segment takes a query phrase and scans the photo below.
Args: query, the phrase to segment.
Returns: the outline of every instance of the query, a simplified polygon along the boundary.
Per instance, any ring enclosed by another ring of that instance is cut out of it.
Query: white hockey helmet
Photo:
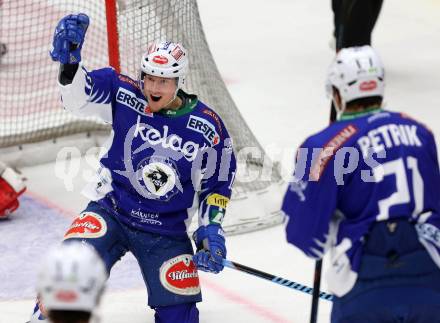
[[[92,312],[98,303],[108,276],[104,263],[98,255],[94,248],[84,243],[73,241],[58,246],[52,249],[45,258],[38,276],[37,291],[46,310],[68,310]]]
[[[145,74],[167,78],[178,78],[177,89],[181,88],[185,82],[185,78],[188,68],[187,50],[180,44],[167,41],[162,41],[160,42],[153,42],[149,44],[147,52],[143,54],[141,61],[141,75],[140,80],[142,83]]]
[[[374,49],[370,46],[344,48],[339,52],[329,68],[326,85],[327,94],[332,98],[332,87],[338,88],[342,101],[343,109],[345,109],[346,104],[357,99],[375,96],[383,97],[384,93],[384,68],[380,58]]]

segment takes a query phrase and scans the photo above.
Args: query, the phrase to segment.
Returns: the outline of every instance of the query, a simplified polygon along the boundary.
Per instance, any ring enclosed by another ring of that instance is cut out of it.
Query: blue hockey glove
[[[193,260],[197,267],[199,269],[207,272],[218,273],[223,270],[222,260],[226,258],[226,250],[224,234],[223,230],[220,225],[212,224],[200,227],[193,233],[193,238],[197,247],[197,251],[193,258]]]
[[[69,15],[61,19],[55,30],[53,41],[53,48],[50,54],[53,61],[58,61],[63,64],[78,64],[81,60],[81,49],[83,45],[85,36],[89,23],[89,17],[85,14],[81,13],[79,14],[75,14]]]

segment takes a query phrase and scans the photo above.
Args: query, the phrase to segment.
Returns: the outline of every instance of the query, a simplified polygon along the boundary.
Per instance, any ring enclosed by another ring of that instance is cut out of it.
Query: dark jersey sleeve
[[[227,205],[231,196],[233,183],[235,178],[236,170],[236,160],[233,148],[232,140],[222,122],[220,121],[216,127],[221,139],[219,143],[209,148],[211,152],[205,155],[203,171],[199,193],[199,225],[218,224],[222,223],[226,210]]]
[[[311,141],[306,141],[298,151],[294,173],[288,187],[283,200],[282,209],[287,217],[286,235],[288,241],[300,249],[308,256],[315,258],[321,258],[325,251],[329,235],[329,224],[335,212],[338,195],[338,188],[333,175],[333,161],[332,157],[328,157],[324,149],[315,148]]]

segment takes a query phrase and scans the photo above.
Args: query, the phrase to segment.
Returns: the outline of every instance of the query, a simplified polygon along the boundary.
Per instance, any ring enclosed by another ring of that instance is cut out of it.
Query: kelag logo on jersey
[[[165,149],[183,153],[183,157],[189,161],[195,160],[199,151],[205,149],[208,145],[204,143],[202,147],[201,147],[196,143],[192,141],[183,141],[182,137],[178,136],[179,135],[173,133],[169,134],[170,131],[168,126],[166,125],[163,126],[163,131],[160,131],[149,125],[142,123],[140,116],[138,116],[134,131],[133,138],[141,137],[141,139],[150,145],[155,146],[160,145]]]
[[[212,124],[208,121],[202,118],[200,118],[196,116],[190,116],[186,127],[195,131],[203,134],[204,138],[210,142],[212,147],[213,146],[217,145],[220,141],[220,139],[218,134],[215,129],[214,125]]]
[[[121,104],[122,104],[143,115],[151,117],[153,115],[152,114],[147,107],[147,103],[146,101],[139,98],[132,92],[124,88],[120,87],[116,96],[116,101]]]

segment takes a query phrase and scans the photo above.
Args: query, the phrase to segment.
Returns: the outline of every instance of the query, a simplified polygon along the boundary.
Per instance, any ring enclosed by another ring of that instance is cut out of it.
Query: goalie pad
[[[0,163],[0,218],[4,218],[14,211],[19,207],[19,203],[18,198],[26,189],[25,185],[22,179],[19,174],[12,169]]]

